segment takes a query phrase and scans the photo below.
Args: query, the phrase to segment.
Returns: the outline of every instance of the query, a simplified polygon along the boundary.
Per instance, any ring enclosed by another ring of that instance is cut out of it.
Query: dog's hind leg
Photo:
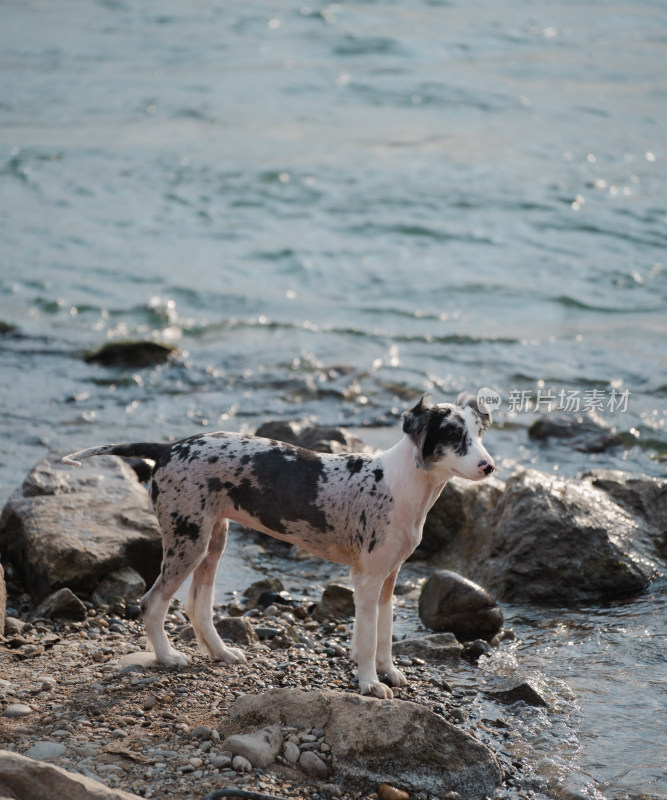
[[[163,533],[163,559],[160,575],[152,587],[141,600],[141,606],[147,637],[159,663],[168,666],[184,666],[188,661],[187,656],[175,650],[169,642],[164,627],[165,620],[172,597],[188,576],[199,564],[206,555],[211,532],[212,524],[202,517],[193,515],[187,518],[187,526],[182,525],[184,517],[179,516],[178,520],[169,515],[163,514],[156,507],[156,511]]]
[[[354,585],[355,619],[352,647],[353,657],[358,663],[359,684],[361,695],[372,694],[382,699],[392,698],[393,694],[390,689],[378,680],[376,668],[376,659],[378,624],[378,607],[383,581],[381,577],[353,571],[351,577]]]
[[[214,526],[208,546],[207,554],[194,571],[186,602],[185,610],[191,621],[201,650],[209,654],[214,660],[229,663],[245,662],[245,657],[241,649],[228,647],[219,636],[214,626],[212,616],[215,582],[218,563],[226,543],[228,524],[226,519],[219,522]]]
[[[384,580],[380,594],[378,610],[378,626],[376,660],[377,672],[386,674],[392,686],[407,686],[407,680],[404,674],[393,664],[392,653],[393,607],[393,592],[398,573],[397,569]]]

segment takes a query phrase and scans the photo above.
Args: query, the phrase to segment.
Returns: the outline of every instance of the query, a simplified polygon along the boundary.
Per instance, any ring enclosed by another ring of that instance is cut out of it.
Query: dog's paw
[[[379,667],[377,672],[386,674],[387,677],[392,686],[406,686],[408,682],[404,673],[392,664],[386,668]]]
[[[247,659],[243,651],[240,648],[226,647],[223,649],[219,649],[216,653],[212,654],[213,660],[229,664],[246,663]]]
[[[173,668],[183,668],[189,664],[189,658],[184,654],[174,650],[155,658],[161,666]]]
[[[393,693],[389,687],[377,680],[371,681],[364,681],[360,683],[360,693],[365,696],[374,696],[380,699],[393,699]]]

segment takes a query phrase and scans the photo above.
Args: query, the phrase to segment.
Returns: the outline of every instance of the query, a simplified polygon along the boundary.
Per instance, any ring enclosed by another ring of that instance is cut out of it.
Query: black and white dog
[[[162,572],[141,603],[148,638],[158,663],[175,666],[186,664],[188,658],[171,647],[163,627],[171,598],[191,572],[193,576],[185,608],[194,628],[200,648],[214,659],[231,664],[246,660],[241,650],[226,646],[213,626],[212,609],[216,569],[226,542],[228,519],[302,547],[318,557],[350,566],[356,610],[351,652],[358,665],[360,693],[385,698],[394,696],[389,688],[378,680],[378,673],[386,674],[392,686],[406,685],[405,675],[392,664],[392,595],[399,568],[420,542],[426,516],[449,478],[455,475],[475,481],[490,475],[496,469],[480,438],[491,420],[473,396],[463,393],[454,404],[434,404],[427,395],[402,416],[405,436],[392,448],[378,455],[356,454],[335,455],[317,453],[273,440],[224,432],[200,434],[171,444],[141,443],[95,447],[66,456],[62,462],[80,467],[79,459],[100,455],[138,457],[155,461],[151,487],[151,500],[163,534]]]

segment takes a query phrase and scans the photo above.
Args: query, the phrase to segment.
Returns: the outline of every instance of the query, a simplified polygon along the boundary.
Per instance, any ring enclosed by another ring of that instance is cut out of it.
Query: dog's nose
[[[495,469],[495,465],[492,463],[485,460],[481,460],[478,465],[479,471],[485,475],[485,476],[489,476]]]

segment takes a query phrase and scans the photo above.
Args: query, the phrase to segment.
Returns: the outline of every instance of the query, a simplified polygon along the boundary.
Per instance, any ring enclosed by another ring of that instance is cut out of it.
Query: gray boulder
[[[67,800],[139,800],[138,796],[121,790],[109,788],[98,781],[63,769],[54,765],[32,759],[13,752],[0,750],[0,797],[16,800],[45,800],[45,798],[67,798]]]
[[[332,581],[325,585],[321,599],[313,613],[313,617],[318,620],[325,620],[331,618],[341,618],[354,616],[355,611],[354,596],[353,590],[344,584],[336,581]]]
[[[478,518],[471,531],[458,534],[438,558],[440,564],[466,574],[504,601],[570,604],[593,602],[636,595],[645,589],[659,570],[641,543],[651,539],[645,521],[634,517],[590,481],[564,479],[530,470],[511,477],[494,508]]]
[[[139,600],[146,591],[146,583],[142,576],[133,567],[125,566],[104,578],[93,593],[92,600],[99,606],[110,605],[124,600],[126,601]]]
[[[282,746],[282,733],[279,725],[271,725],[253,733],[239,734],[234,734],[223,741],[221,747],[222,752],[231,752],[234,756],[240,755],[247,759],[254,768],[260,768],[264,769],[274,762]]]
[[[58,457],[52,456],[39,462],[7,503],[0,518],[0,550],[15,566],[33,596],[39,600],[64,585],[76,591],[92,592],[108,574],[125,566],[133,566],[149,584],[159,575],[162,551],[161,537],[157,521],[151,511],[147,494],[132,470],[119,458],[108,456],[85,460],[81,469],[62,465]]]
[[[434,631],[446,631],[454,633],[459,641],[471,641],[477,639],[491,639],[502,627],[504,621],[502,612],[491,595],[480,586],[453,572],[446,570],[439,570],[429,577],[422,588],[419,601],[419,615],[424,625]]]
[[[481,482],[474,482],[454,477],[448,481],[442,493],[428,514],[424,527],[420,549],[430,555],[446,546],[457,536],[465,536],[472,528],[479,517],[494,507],[503,491],[506,484],[494,477],[488,478]]]
[[[502,781],[503,773],[495,756],[485,745],[431,711],[417,704],[399,700],[382,700],[329,690],[309,692],[292,689],[274,689],[259,695],[243,695],[231,707],[231,725],[237,732],[276,723],[300,728],[321,727],[332,750],[332,779],[347,791],[374,792],[380,784],[387,783],[400,786],[411,793],[426,793],[440,797],[451,791],[458,792],[463,800],[481,800],[493,794]]]
[[[545,442],[554,439],[577,451],[587,453],[600,453],[616,446],[623,445],[623,440],[616,430],[610,427],[599,416],[592,412],[587,412],[580,414],[549,414],[541,416],[532,424],[528,431],[529,437],[534,440]]]
[[[69,588],[65,587],[58,590],[45,598],[38,605],[31,614],[31,619],[62,619],[81,620],[85,619],[87,615],[87,611],[85,605]]]

